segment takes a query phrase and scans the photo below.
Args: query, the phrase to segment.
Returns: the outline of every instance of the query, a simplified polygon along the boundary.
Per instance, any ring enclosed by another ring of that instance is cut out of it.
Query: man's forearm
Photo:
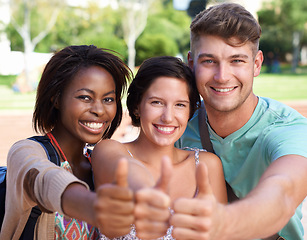
[[[223,228],[219,228],[219,233],[216,239],[222,240],[223,239],[227,239],[242,240],[268,237],[276,233],[285,226],[294,213],[297,206],[292,197],[294,193],[289,183],[281,177],[277,176],[273,176],[263,181],[249,194],[245,198],[231,204],[223,206],[219,204],[219,207],[224,208],[223,211],[222,222]]]

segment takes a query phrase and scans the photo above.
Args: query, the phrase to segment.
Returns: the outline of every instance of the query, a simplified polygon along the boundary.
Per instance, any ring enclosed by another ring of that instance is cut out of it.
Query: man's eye
[[[211,59],[205,59],[207,60],[203,60],[202,63],[209,64],[213,63],[215,62]]]

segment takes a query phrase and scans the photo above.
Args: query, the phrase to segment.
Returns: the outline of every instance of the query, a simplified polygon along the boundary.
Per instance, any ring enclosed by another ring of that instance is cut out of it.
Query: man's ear
[[[263,52],[260,50],[259,50],[256,55],[255,57],[254,64],[254,77],[257,77],[260,73],[262,65],[264,59]]]
[[[188,54],[187,58],[188,62],[188,66],[193,70],[194,66],[194,63],[191,51],[189,51]]]

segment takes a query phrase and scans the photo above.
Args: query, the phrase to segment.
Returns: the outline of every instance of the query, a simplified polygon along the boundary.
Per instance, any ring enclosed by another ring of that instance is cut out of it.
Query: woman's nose
[[[97,116],[101,116],[104,112],[104,107],[102,103],[103,102],[97,101],[96,101],[92,104],[91,108],[91,112]]]
[[[168,107],[166,106],[163,111],[162,118],[161,116],[162,121],[168,123],[172,121],[173,119],[173,109],[170,107]]]

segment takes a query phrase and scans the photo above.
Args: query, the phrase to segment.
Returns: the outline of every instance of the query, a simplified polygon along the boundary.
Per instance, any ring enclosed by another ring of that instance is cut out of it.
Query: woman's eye
[[[116,100],[113,98],[109,97],[104,99],[103,98],[103,102],[108,103],[112,103]]]
[[[86,95],[81,95],[76,98],[86,101],[90,101],[91,99],[91,97]]]
[[[152,101],[151,104],[154,105],[162,105],[162,102],[158,101]]]
[[[176,103],[176,106],[181,107],[186,107],[186,105],[182,103],[178,103],[177,105]]]

